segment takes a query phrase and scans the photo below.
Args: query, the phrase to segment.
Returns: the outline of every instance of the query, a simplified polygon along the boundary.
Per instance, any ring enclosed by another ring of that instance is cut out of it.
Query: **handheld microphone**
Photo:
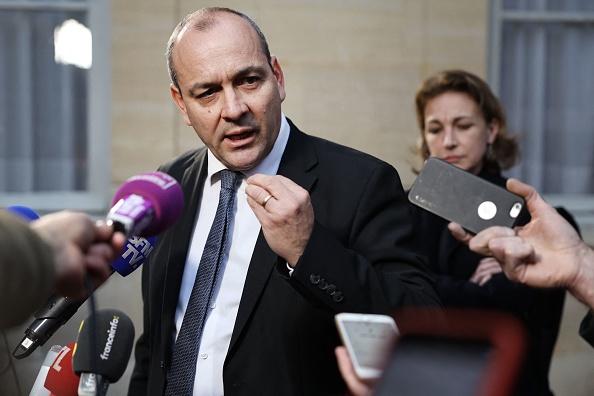
[[[35,381],[29,394],[29,396],[49,396],[50,394],[49,390],[44,387],[44,382],[45,382],[52,363],[56,357],[59,353],[62,347],[58,345],[53,345],[47,353]]]
[[[117,191],[113,200],[113,206],[106,217],[107,221],[113,224],[116,231],[120,231],[133,240],[127,244],[122,255],[124,263],[118,261],[114,262],[114,269],[126,276],[140,265],[140,261],[132,262],[140,257],[137,253],[138,246],[142,246],[141,251],[150,252],[154,243],[150,244],[151,248],[147,247],[142,240],[133,237],[151,237],[163,231],[172,225],[178,219],[182,212],[184,204],[183,192],[180,186],[172,176],[162,172],[147,172],[128,179]],[[20,359],[30,355],[39,345],[43,345],[56,330],[72,317],[84,301],[73,302],[63,297],[52,295],[41,309],[34,315],[36,319],[25,332],[25,336],[12,354],[15,358]]]
[[[48,297],[45,303],[34,315],[35,319],[28,327],[25,331],[25,336],[13,352],[13,356],[18,359],[22,359],[28,356],[38,347],[44,345],[47,340],[78,311],[79,308],[87,299],[73,300],[54,293]],[[140,266],[147,258],[152,251],[156,242],[157,237],[150,237],[146,238],[138,237],[133,237],[128,239],[127,244],[123,247],[122,252],[118,259],[111,263],[112,270],[119,273],[124,277],[128,275]]]
[[[117,231],[121,231],[127,236],[153,236],[170,227],[180,217],[184,204],[184,197],[181,187],[173,177],[163,172],[147,172],[142,174],[131,177],[117,190],[112,203],[112,207],[107,216],[108,222],[112,222]]]
[[[80,376],[78,391],[79,396],[105,395],[109,384],[117,382],[125,372],[132,351],[135,334],[132,320],[124,313],[115,309],[104,309],[97,311],[95,315],[90,315],[82,322],[77,339],[76,347],[73,354],[72,366],[75,373]]]
[[[72,342],[62,348],[49,368],[44,385],[46,389],[56,396],[78,396],[78,390],[79,378],[74,372],[72,366],[72,356],[76,343]]]
[[[3,209],[5,211],[9,212],[22,219],[28,222],[39,219],[39,215],[29,207],[16,205],[14,206],[10,206]]]

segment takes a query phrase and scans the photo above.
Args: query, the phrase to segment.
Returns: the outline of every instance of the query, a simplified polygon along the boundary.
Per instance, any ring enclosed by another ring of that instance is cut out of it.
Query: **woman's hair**
[[[416,150],[418,155],[422,158],[423,162],[430,156],[424,133],[425,127],[425,107],[429,101],[442,94],[449,92],[457,92],[466,94],[476,102],[487,124],[497,119],[499,126],[499,130],[495,140],[486,151],[483,168],[490,172],[498,173],[501,169],[508,169],[517,163],[520,157],[520,151],[516,136],[510,135],[507,129],[505,112],[503,107],[486,82],[474,74],[461,70],[447,70],[438,73],[423,82],[417,92],[415,100],[417,119],[421,133]]]

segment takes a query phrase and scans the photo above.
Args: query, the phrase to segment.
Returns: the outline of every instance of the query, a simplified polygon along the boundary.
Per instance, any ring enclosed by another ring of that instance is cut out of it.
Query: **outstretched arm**
[[[576,231],[553,207],[546,203],[534,188],[515,179],[508,179],[507,189],[523,197],[532,220],[524,226],[513,229],[502,227],[490,227],[474,236],[465,231],[457,223],[450,223],[449,229],[457,239],[468,244],[471,250],[486,255],[493,256],[501,265],[507,277],[514,281],[535,287],[562,287],[567,289],[578,299],[594,310],[594,252],[581,239]]]
[[[126,237],[120,233],[113,234],[113,228],[104,224],[96,224],[87,214],[63,211],[41,217],[29,225],[7,213],[0,212],[0,297],[3,302],[0,312],[0,328],[12,327],[25,320],[39,307],[50,292],[54,290],[67,297],[76,299],[86,296],[85,277],[89,276],[97,286],[110,275],[110,263],[122,249]]]

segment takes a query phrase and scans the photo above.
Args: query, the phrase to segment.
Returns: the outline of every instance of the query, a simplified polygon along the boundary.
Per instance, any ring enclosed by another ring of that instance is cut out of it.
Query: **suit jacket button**
[[[320,281],[320,276],[316,274],[311,274],[310,277],[310,282],[313,284],[318,284]]]
[[[327,294],[332,296],[333,295],[336,293],[336,286],[331,284],[326,288],[326,292]]]
[[[321,279],[318,285],[318,287],[322,290],[326,290],[329,285],[327,281],[325,279]]]
[[[163,373],[164,371],[165,373],[165,368],[164,361],[160,361],[160,367]]]
[[[339,302],[341,302],[344,298],[343,293],[341,292],[336,292],[333,296],[333,300],[338,303]]]

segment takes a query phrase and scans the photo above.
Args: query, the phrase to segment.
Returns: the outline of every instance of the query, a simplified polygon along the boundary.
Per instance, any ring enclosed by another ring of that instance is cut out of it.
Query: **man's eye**
[[[209,89],[196,96],[199,98],[206,98],[214,94],[214,89]]]
[[[244,82],[246,84],[251,85],[255,84],[258,80],[258,78],[254,76],[247,76],[249,77],[245,77]]]

